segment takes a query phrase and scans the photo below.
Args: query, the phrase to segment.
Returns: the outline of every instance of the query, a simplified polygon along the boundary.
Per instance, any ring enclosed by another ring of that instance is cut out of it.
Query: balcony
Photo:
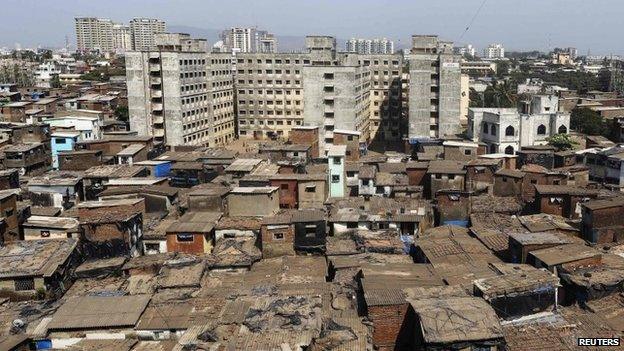
[[[325,131],[324,136],[327,139],[333,139],[334,133],[333,135],[333,131]]]
[[[160,84],[162,83],[162,79],[163,78],[159,77],[150,76],[149,80],[150,84]]]
[[[160,90],[156,90],[152,89],[151,92],[151,97],[154,98],[162,98],[163,94],[162,96],[162,91]]]
[[[159,72],[161,71],[160,64],[156,63],[151,63],[150,62],[149,67],[150,72]]]
[[[161,138],[165,136],[164,129],[155,129],[154,132],[154,137],[161,137]]]
[[[164,117],[162,116],[154,116],[153,119],[153,124],[163,124],[164,122]]]
[[[163,109],[163,104],[161,103],[152,103],[152,110],[155,111],[162,111]]]

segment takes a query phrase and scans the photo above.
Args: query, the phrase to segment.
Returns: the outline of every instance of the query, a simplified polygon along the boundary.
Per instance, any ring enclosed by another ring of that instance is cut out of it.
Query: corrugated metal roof
[[[131,296],[87,296],[74,298],[69,300],[60,307],[54,315],[52,320],[48,326],[48,330],[77,330],[99,328],[134,327],[150,300],[150,296],[146,295],[133,295]]]

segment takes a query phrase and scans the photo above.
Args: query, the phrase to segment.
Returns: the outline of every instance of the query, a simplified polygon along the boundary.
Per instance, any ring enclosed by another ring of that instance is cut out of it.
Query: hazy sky
[[[339,38],[384,36],[406,44],[411,34],[437,34],[446,39],[458,42],[461,35],[483,0],[230,0],[173,0],[0,0],[0,45],[12,47],[17,42],[24,46],[45,45],[62,45],[67,34],[74,43],[73,16],[94,16],[111,18],[116,21],[126,22],[133,17],[155,17],[165,19],[169,25],[183,25],[209,29],[219,29],[237,25],[242,26],[255,25],[280,35],[328,34]],[[475,44],[479,49],[491,42],[502,42],[508,50],[531,49],[546,49],[558,46],[576,46],[583,55],[590,49],[592,54],[624,54],[623,26],[624,0],[486,0],[484,7],[461,42]]]

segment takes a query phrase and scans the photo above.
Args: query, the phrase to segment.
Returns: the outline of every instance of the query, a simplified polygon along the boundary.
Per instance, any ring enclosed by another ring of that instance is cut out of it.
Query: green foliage
[[[588,108],[577,108],[572,111],[570,119],[571,128],[582,133],[590,135],[601,135],[608,136],[610,132],[609,128],[599,113]]]
[[[573,147],[578,144],[576,141],[572,140],[568,134],[557,134],[550,137],[547,140],[549,145],[550,145],[554,147],[559,151],[568,150],[575,148]]]
[[[517,99],[516,90],[509,81],[494,81],[493,85],[488,87],[483,94],[484,107],[508,108],[517,107]]]
[[[51,88],[60,88],[61,86],[60,80],[58,75],[54,75],[51,80],[50,82]]]
[[[469,93],[469,107],[478,107],[476,108],[484,107],[484,102],[482,96],[482,94],[478,93],[474,88],[470,88]]]
[[[562,86],[574,91],[586,92],[592,90],[597,90],[601,88],[600,81],[596,75],[586,72],[581,72],[557,71],[553,73],[545,72],[531,72],[528,67],[521,64],[519,71],[513,72],[510,75],[512,80],[517,83],[523,82],[528,78],[539,78],[546,82],[547,82]]]
[[[118,67],[112,67],[107,66],[101,67],[96,68],[89,72],[85,74],[81,75],[81,79],[86,80],[93,81],[97,81],[104,82],[109,81],[111,76],[116,76],[125,75],[125,69]]]
[[[114,111],[117,120],[127,122],[129,119],[129,114],[128,107],[124,106],[119,106],[115,109],[115,113]]]
[[[511,66],[509,61],[505,61],[501,60],[502,61],[496,61],[497,67],[497,77],[501,78],[508,75],[510,71]]]

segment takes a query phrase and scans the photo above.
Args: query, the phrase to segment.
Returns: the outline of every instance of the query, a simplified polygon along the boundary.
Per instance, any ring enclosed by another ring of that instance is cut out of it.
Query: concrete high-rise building
[[[221,33],[221,39],[224,43],[224,47],[229,51],[248,53],[254,53],[256,52],[267,53],[277,52],[277,40],[273,34],[271,34],[266,31],[258,30],[255,28],[247,28],[233,27],[227,30],[226,30]]]
[[[217,146],[229,143],[234,137],[233,85],[231,67],[231,53],[209,53],[206,41],[202,39],[192,39],[188,34],[174,34],[164,33],[155,35],[155,43],[154,50],[133,51],[126,53],[126,70],[128,93],[128,102],[131,130],[137,131],[139,135],[151,135],[158,141],[173,145]]]
[[[402,118],[401,74],[403,62],[401,55],[361,55],[336,51],[336,43],[334,37],[313,36],[306,38],[308,51],[299,53],[240,53],[236,55],[235,83],[237,100],[238,129],[240,138],[287,138],[291,129],[305,124],[319,127],[320,145],[333,144],[335,131],[342,135],[346,132],[359,136],[363,143],[376,139],[387,140],[393,138],[399,141],[402,136],[401,129],[405,127]]]
[[[90,17],[75,17],[75,29],[78,51],[87,51],[96,50],[104,52],[113,51],[114,47],[113,42],[113,22],[109,19]]]
[[[460,56],[454,55],[452,43],[440,41],[436,35],[415,35],[411,38],[413,46],[409,55],[409,82],[408,108],[409,112],[408,119],[408,138],[441,138],[448,135],[454,135],[460,132],[461,100],[461,79]]]
[[[142,18],[135,18],[130,21],[130,28],[132,39],[132,46],[133,50],[150,50],[154,45],[154,38],[156,34],[164,33],[166,30],[166,25],[164,21],[158,19]]]
[[[464,55],[468,55],[474,57],[476,56],[476,49],[473,45],[469,44],[466,45],[462,47],[456,47],[455,49],[455,53],[462,56]]]
[[[484,50],[484,58],[489,59],[501,59],[505,58],[505,49],[502,44],[491,44],[485,49]]]
[[[113,42],[113,48],[118,51],[126,51],[132,49],[132,44],[131,31],[129,26],[121,24],[113,24],[112,30]]]
[[[385,38],[381,39],[357,39],[353,38],[348,40],[346,44],[346,51],[361,54],[371,55],[372,54],[394,54],[394,42]]]

